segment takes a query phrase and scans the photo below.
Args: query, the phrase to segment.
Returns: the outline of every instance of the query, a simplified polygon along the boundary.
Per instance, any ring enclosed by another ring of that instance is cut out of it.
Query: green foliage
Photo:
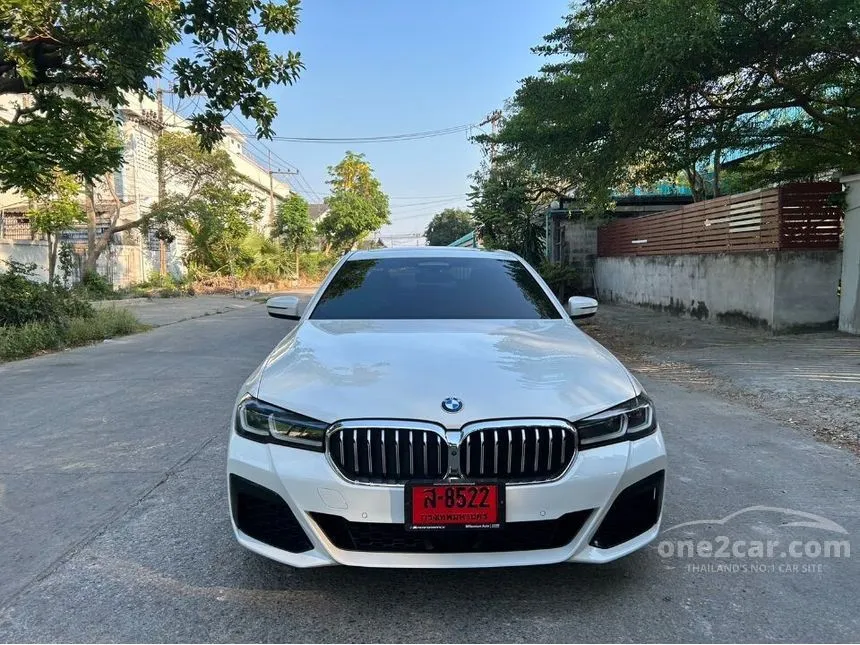
[[[165,181],[173,190],[164,195],[160,201],[154,204],[142,225],[144,231],[154,227],[162,238],[170,237],[172,225],[182,225],[198,216],[200,210],[206,210],[210,202],[218,202],[232,193],[237,183],[237,177],[233,163],[227,151],[222,149],[207,151],[201,149],[199,139],[194,135],[167,131],[158,141],[154,160],[162,166]]]
[[[470,213],[460,209],[448,208],[434,216],[426,228],[425,235],[429,246],[446,246],[474,230],[474,222]]]
[[[20,326],[29,323],[39,323],[58,324],[71,317],[90,317],[93,313],[92,307],[74,293],[50,283],[41,283],[32,279],[35,269],[35,264],[24,264],[11,261],[6,263],[8,269],[0,274],[0,326]]]
[[[154,270],[147,281],[115,290],[104,299],[119,300],[133,298],[152,298],[157,297],[161,298],[193,296],[195,291],[190,282],[188,276],[178,279],[170,274],[162,275]]]
[[[0,0],[0,24],[4,33],[0,45],[0,95],[30,94],[34,103],[20,106],[11,123],[0,128],[0,186],[38,189],[56,168],[90,179],[119,166],[121,155],[104,137],[129,93],[153,94],[146,81],[161,76],[168,49],[186,39],[191,52],[170,66],[179,98],[204,94],[201,111],[191,118],[192,130],[208,150],[223,136],[224,116],[236,107],[244,117],[255,120],[258,137],[270,137],[277,109],[267,90],[273,85],[293,84],[304,66],[297,52],[273,53],[263,38],[272,34],[294,34],[299,20],[299,0],[247,0],[215,3],[173,0]]]
[[[580,285],[580,277],[574,266],[551,262],[544,260],[537,268],[543,279],[556,295],[563,303],[566,298],[571,296]]]
[[[240,276],[265,280],[277,280],[289,277],[294,277],[295,271],[294,258],[277,242],[257,231],[250,231],[241,242],[241,254],[238,267]]]
[[[94,315],[88,319],[80,318],[71,318],[64,327],[63,344],[67,346],[75,346],[118,336],[133,334],[146,329],[128,309],[111,307],[99,308]]]
[[[0,361],[7,361],[25,358],[41,351],[60,349],[62,342],[62,327],[54,323],[27,323],[21,326],[6,326],[0,325]]]
[[[382,192],[379,180],[374,177],[372,169],[363,154],[347,153],[345,158],[337,165],[328,169],[330,178],[327,183],[332,187],[332,195],[325,200],[330,210],[317,227],[319,233],[324,236],[329,247],[341,251],[349,249],[369,233],[389,223],[389,201],[387,195]]]
[[[535,52],[555,58],[536,76],[525,79],[514,97],[512,108],[498,137],[484,136],[478,140],[497,142],[504,158],[517,160],[536,172],[563,180],[582,198],[600,210],[609,202],[610,190],[640,186],[683,171],[697,199],[721,193],[719,168],[726,151],[775,148],[783,158],[782,169],[798,163],[804,175],[823,170],[845,171],[860,168],[860,79],[856,62],[857,34],[860,6],[855,0],[744,0],[729,3],[718,0],[594,0],[580,4]],[[712,179],[705,179],[708,168],[715,171]]]
[[[54,281],[58,250],[60,233],[85,220],[87,215],[77,200],[81,187],[72,177],[58,172],[55,176],[51,192],[47,194],[28,194],[34,206],[28,213],[32,230],[46,235],[48,242],[48,267],[49,281]]]
[[[98,309],[91,316],[70,318],[60,323],[50,322],[30,322],[20,326],[8,326],[0,325],[0,361],[8,361],[24,358],[40,352],[73,347],[146,330],[146,326],[138,322],[131,312],[125,309]]]
[[[52,191],[56,170],[85,180],[92,180],[120,166],[123,158],[123,145],[117,134],[114,117],[111,111],[102,107],[85,103],[74,98],[45,95],[40,92],[36,101],[41,111],[26,114],[10,124],[0,124],[0,190],[18,189],[23,192],[48,193]],[[4,75],[0,73],[0,88],[2,88]]]
[[[327,275],[338,259],[335,255],[319,252],[309,252],[300,254],[300,274],[311,281],[320,281]]]
[[[60,267],[60,271],[62,276],[62,284],[65,288],[69,288],[69,283],[75,264],[75,259],[76,257],[71,244],[65,242],[60,244],[58,259]]]
[[[198,197],[188,202],[178,224],[187,232],[189,249],[184,259],[189,267],[198,267],[208,271],[229,274],[244,265],[242,246],[243,242],[253,229],[253,223],[260,218],[259,205],[249,193],[228,186],[205,188]]]
[[[292,193],[290,198],[279,205],[276,215],[273,234],[283,243],[286,248],[294,252],[305,250],[313,243],[315,231],[309,216],[308,202],[298,194]]]
[[[87,272],[82,276],[81,281],[72,288],[74,292],[79,294],[84,298],[88,300],[106,300],[114,297],[114,289],[112,283],[108,281],[105,277],[95,272]]]
[[[505,249],[518,254],[531,264],[537,266],[541,260],[545,243],[545,234],[543,226],[535,217],[542,191],[534,177],[520,167],[509,163],[477,172],[473,177],[474,182],[470,196],[475,220],[479,224],[485,245],[489,248]]]
[[[164,235],[177,228],[185,232],[188,240],[188,251],[184,259],[190,269],[211,273],[230,275],[248,268],[253,262],[243,245],[262,215],[260,203],[248,192],[239,187],[238,178],[231,159],[225,150],[217,149],[210,152],[201,149],[196,136],[180,133],[167,133],[160,140],[157,152],[157,157],[171,186],[183,186],[182,192],[172,191],[153,207],[144,227],[154,228]]]
[[[162,275],[157,271],[152,271],[148,280],[138,286],[146,288],[174,288],[182,285],[183,281],[178,281],[173,275],[169,274]]]

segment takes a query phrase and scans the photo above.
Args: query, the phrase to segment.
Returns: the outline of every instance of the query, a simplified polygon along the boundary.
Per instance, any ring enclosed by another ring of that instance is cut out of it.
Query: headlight
[[[329,424],[262,402],[249,396],[241,401],[236,411],[235,428],[239,435],[252,440],[269,443],[277,443],[322,452],[324,448],[324,437]]]
[[[643,393],[633,399],[605,411],[582,420],[574,424],[579,434],[580,448],[587,448],[625,440],[636,439],[651,433],[656,429],[656,420],[653,404],[649,398]]]

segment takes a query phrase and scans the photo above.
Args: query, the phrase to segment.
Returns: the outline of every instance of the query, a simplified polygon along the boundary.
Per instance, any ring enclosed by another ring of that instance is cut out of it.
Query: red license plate
[[[405,489],[405,507],[406,528],[412,530],[440,530],[453,528],[466,529],[500,528],[504,521],[504,486],[498,483],[465,483],[461,484],[435,483],[424,484],[411,482]]]

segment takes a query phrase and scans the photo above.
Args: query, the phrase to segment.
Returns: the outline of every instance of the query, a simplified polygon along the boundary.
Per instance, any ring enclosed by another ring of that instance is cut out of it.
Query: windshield
[[[530,319],[562,318],[560,313],[527,268],[520,261],[494,258],[425,257],[407,257],[357,260],[348,261],[340,268],[322,295],[310,318],[315,319]]]

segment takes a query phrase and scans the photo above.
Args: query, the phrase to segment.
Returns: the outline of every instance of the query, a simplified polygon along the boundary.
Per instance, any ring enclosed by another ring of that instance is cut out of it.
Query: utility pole
[[[269,190],[270,206],[270,226],[274,225],[275,217],[274,184],[273,186],[274,178],[273,180],[274,174],[293,175],[297,175],[299,171],[289,171],[273,170],[271,163],[271,150],[267,149],[268,157]],[[296,249],[295,264],[296,262],[296,288],[299,284],[299,272],[300,268],[299,253]]]
[[[272,159],[271,150],[267,149],[268,157],[269,188],[270,206],[270,222],[274,222],[275,214],[274,192],[273,183],[273,178]]]
[[[166,192],[163,165],[163,156],[159,148],[157,156],[157,182],[158,180],[157,195],[159,204],[164,197]],[[159,145],[164,129],[163,106],[163,90],[159,87],[156,92],[157,100],[157,117],[158,121],[157,130],[157,134]],[[166,243],[164,239],[159,239],[159,270],[162,277],[166,276],[167,272],[167,254]]]
[[[275,174],[282,175],[297,175],[299,171],[285,171],[272,169],[271,162],[271,152],[269,149],[268,154],[269,194],[270,202],[270,217],[272,222],[274,222],[275,214],[275,203],[273,179]]]
[[[502,114],[500,110],[495,110],[486,117],[479,125],[480,126],[491,124],[493,138],[497,135],[500,123],[502,118]],[[494,140],[490,145],[490,153],[491,165],[495,165],[496,153],[496,144]]]

